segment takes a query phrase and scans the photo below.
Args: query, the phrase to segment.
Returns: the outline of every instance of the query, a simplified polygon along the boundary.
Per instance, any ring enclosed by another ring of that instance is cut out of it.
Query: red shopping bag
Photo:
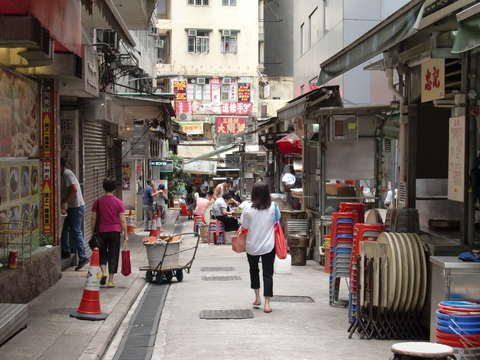
[[[131,274],[131,269],[130,254],[130,250],[129,252],[127,241],[124,241],[124,249],[121,253],[122,257],[122,266],[121,273],[125,276],[127,276]]]
[[[275,240],[275,246],[276,254],[279,259],[285,259],[287,256],[287,252],[286,239],[283,232],[281,225],[278,221],[274,224]]]
[[[276,203],[274,201],[274,228],[275,242],[275,246],[276,254],[279,259],[285,259],[287,256],[287,248],[286,239],[284,235],[282,227],[279,220],[280,220],[280,215],[276,215],[281,213],[280,212]]]
[[[240,226],[235,235],[232,235],[232,250],[238,253],[245,252],[246,250],[246,241],[248,230],[244,229]]]

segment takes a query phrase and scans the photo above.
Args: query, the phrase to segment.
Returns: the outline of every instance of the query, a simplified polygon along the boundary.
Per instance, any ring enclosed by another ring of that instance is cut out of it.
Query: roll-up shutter
[[[84,179],[85,214],[84,218],[85,220],[84,237],[86,241],[91,238],[91,210],[94,200],[99,197],[104,195],[103,185],[103,181],[107,176],[107,157],[106,134],[106,130],[104,125],[98,122],[85,120],[84,125],[84,170],[85,168]]]

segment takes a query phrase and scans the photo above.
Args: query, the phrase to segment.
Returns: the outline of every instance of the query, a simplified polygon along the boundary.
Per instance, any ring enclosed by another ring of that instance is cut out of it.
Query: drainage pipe
[[[398,98],[399,102],[400,117],[399,122],[400,122],[399,139],[399,168],[400,166],[399,178],[400,182],[405,185],[407,181],[408,155],[408,151],[407,147],[408,143],[407,138],[407,131],[408,119],[406,115],[404,110],[405,102],[405,97],[394,87],[393,80],[393,68],[388,68],[384,71],[386,72],[387,82],[388,89]]]

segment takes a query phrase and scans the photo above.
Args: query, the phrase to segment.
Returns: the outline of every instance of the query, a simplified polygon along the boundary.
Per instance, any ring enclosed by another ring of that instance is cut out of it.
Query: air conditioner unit
[[[158,48],[164,48],[165,44],[165,40],[155,40],[155,47]]]
[[[205,84],[206,80],[205,82],[205,78],[197,78],[196,82],[198,83],[196,84]]]
[[[158,35],[158,33],[159,29],[156,27],[150,27],[149,30],[149,34],[150,36],[154,36]]]
[[[181,121],[188,121],[192,120],[192,115],[187,113],[179,113],[178,116],[178,120]]]
[[[222,84],[231,84],[231,78],[223,78],[222,80]]]
[[[213,118],[209,117],[206,117],[204,121],[204,122],[209,124],[213,123]]]
[[[188,29],[188,36],[197,36],[197,30],[195,29]]]
[[[231,30],[222,30],[222,36],[229,36],[227,37],[231,36]]]
[[[165,63],[165,58],[158,58],[157,61],[158,64],[162,64]]]

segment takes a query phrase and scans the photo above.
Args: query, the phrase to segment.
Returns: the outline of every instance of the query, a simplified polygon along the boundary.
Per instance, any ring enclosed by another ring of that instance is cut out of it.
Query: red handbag
[[[277,213],[278,207],[276,203],[274,203],[274,220],[275,246],[276,254],[279,259],[285,259],[287,256],[287,249],[286,238],[285,238],[281,224],[279,222],[279,218],[277,217]]]
[[[246,250],[246,239],[248,231],[248,229],[244,229],[240,226],[235,235],[232,235],[232,250],[238,253],[245,252]]]
[[[121,253],[122,257],[122,266],[121,273],[125,276],[127,276],[131,274],[131,267],[130,256],[130,252],[128,248],[127,241],[124,241],[124,251],[123,249]]]

